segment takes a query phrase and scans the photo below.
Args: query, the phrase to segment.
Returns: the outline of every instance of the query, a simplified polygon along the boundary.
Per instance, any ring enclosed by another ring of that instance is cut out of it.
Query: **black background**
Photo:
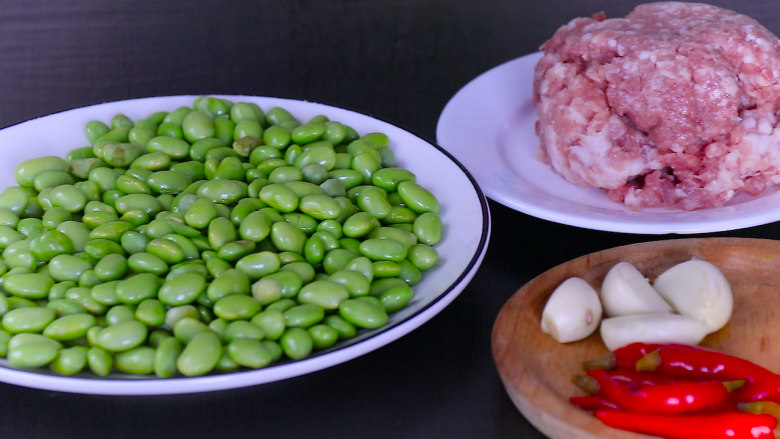
[[[623,16],[639,1],[577,1],[336,0],[182,1],[0,1],[0,127],[71,108],[115,100],[161,95],[218,93],[274,96],[315,101],[348,108],[387,120],[433,141],[439,114],[452,95],[473,78],[496,65],[535,51],[557,28],[572,18],[604,10],[608,16]],[[382,438],[542,438],[514,407],[502,388],[490,352],[490,330],[502,304],[529,279],[558,264],[586,253],[618,245],[677,236],[632,235],[585,230],[536,219],[491,202],[492,237],[486,258],[473,281],[448,308],[417,330],[390,345],[346,363],[302,377],[250,388],[189,395],[128,397],[67,394],[0,384],[0,437],[29,438],[361,437]],[[780,9],[774,1],[712,2],[754,17],[775,33],[780,33]],[[778,238],[777,224],[709,235]]]

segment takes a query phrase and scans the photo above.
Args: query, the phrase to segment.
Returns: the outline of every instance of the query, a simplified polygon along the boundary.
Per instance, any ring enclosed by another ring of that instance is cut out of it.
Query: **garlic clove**
[[[591,285],[581,278],[573,277],[562,282],[553,292],[546,304],[542,314],[541,329],[561,343],[565,343],[584,339],[594,332],[598,327],[602,313],[602,307],[598,295]]]
[[[728,281],[719,269],[711,263],[696,258],[671,267],[656,278],[653,285],[656,290],[678,313],[695,318],[703,322],[709,332],[713,332],[723,327],[729,320],[733,310],[733,295]]]
[[[641,272],[633,264],[626,262],[619,262],[611,268],[605,277],[601,287],[601,298],[605,314],[612,317],[617,316],[653,312],[672,312],[672,308],[651,285]]]
[[[707,334],[707,329],[702,322],[694,318],[682,315],[663,312],[661,313],[649,313],[628,315],[603,319],[600,328],[600,335],[607,348],[611,351],[635,342],[654,343],[675,343],[691,345],[697,345]]]

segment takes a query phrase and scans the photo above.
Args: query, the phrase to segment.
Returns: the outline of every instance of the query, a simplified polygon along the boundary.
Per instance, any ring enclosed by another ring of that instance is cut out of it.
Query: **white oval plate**
[[[471,81],[454,95],[442,111],[437,126],[437,143],[449,151],[470,170],[488,197],[513,209],[546,220],[590,229],[641,234],[661,234],[670,233],[687,234],[739,229],[773,222],[780,219],[780,194],[776,185],[757,197],[740,194],[722,207],[688,212],[659,209],[648,209],[637,212],[627,211],[623,205],[612,201],[599,189],[582,187],[569,183],[536,158],[539,142],[534,130],[537,114],[532,101],[532,84],[534,67],[542,54],[537,52],[507,62],[491,69]]]
[[[436,247],[440,255],[439,264],[425,273],[421,282],[414,287],[415,296],[407,307],[391,316],[388,325],[377,330],[363,331],[353,339],[338,343],[330,349],[318,352],[303,360],[278,364],[262,369],[189,378],[162,379],[113,374],[106,378],[100,378],[86,373],[73,377],[58,376],[44,371],[27,371],[11,368],[5,360],[0,360],[0,381],[29,387],[78,393],[101,394],[159,394],[190,393],[234,388],[276,381],[320,370],[366,354],[403,336],[429,320],[455,299],[472,279],[483,259],[490,236],[490,218],[486,200],[475,181],[453,157],[438,147],[400,128],[372,117],[347,110],[316,103],[276,98],[243,96],[219,96],[234,101],[249,101],[257,103],[264,109],[281,106],[303,121],[320,113],[351,126],[361,134],[378,130],[388,135],[400,166],[409,169],[417,175],[417,181],[432,192],[442,204],[441,217],[445,226],[443,239]],[[94,119],[108,122],[114,114],[121,112],[133,119],[143,118],[159,110],[171,111],[180,106],[191,106],[196,96],[170,96],[121,101],[80,108],[39,118],[0,130],[0,149],[3,158],[0,167],[0,188],[15,184],[13,174],[16,165],[27,158],[49,155],[64,156],[70,149],[87,145],[83,130],[85,123]]]

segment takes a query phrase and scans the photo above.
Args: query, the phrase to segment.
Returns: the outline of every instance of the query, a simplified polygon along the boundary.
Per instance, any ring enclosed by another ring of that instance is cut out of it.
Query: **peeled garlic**
[[[555,289],[546,304],[542,314],[541,329],[561,343],[576,341],[586,338],[596,330],[601,319],[602,307],[597,293],[586,281],[580,278],[574,277],[566,280]]]
[[[692,345],[696,345],[705,337],[708,332],[704,324],[700,321],[694,318],[682,315],[663,312],[657,313],[634,314],[603,319],[600,328],[600,335],[607,348],[611,351],[635,342],[654,343],[676,343]]]
[[[709,332],[713,332],[721,328],[729,321],[733,308],[733,295],[728,281],[716,266],[703,260],[693,259],[673,266],[656,278],[653,285],[656,290],[678,313],[695,318],[703,322]]]
[[[650,283],[635,266],[627,262],[619,262],[609,270],[601,286],[601,298],[605,314],[609,316],[617,316],[641,313],[656,312],[672,312],[672,308],[653,288]]]

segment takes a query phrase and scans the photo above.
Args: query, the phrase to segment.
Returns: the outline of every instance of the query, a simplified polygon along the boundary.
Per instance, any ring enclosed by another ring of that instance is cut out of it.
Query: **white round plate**
[[[611,201],[602,190],[594,188],[585,188],[569,183],[536,158],[539,142],[534,130],[537,114],[532,101],[532,87],[534,67],[542,54],[538,52],[518,58],[495,67],[472,80],[452,97],[441,113],[437,127],[437,143],[450,152],[470,170],[488,197],[515,210],[546,220],[590,229],[641,234],[664,234],[668,233],[689,234],[738,229],[777,221],[780,217],[780,194],[777,187],[769,188],[757,198],[741,194],[722,207],[688,212],[659,209],[648,209],[637,212],[627,211],[622,204]]]
[[[372,117],[343,109],[316,103],[275,98],[243,96],[218,96],[229,100],[255,102],[266,110],[275,106],[284,107],[302,122],[320,113],[351,126],[361,134],[378,131],[388,135],[399,165],[415,173],[419,183],[431,191],[442,204],[441,218],[445,226],[443,240],[435,246],[441,256],[438,265],[425,273],[421,282],[414,287],[415,296],[408,306],[392,315],[388,324],[380,329],[360,332],[356,338],[338,343],[327,350],[316,352],[304,360],[282,363],[261,369],[199,377],[162,379],[114,374],[102,379],[87,373],[72,377],[59,376],[45,371],[27,371],[11,368],[5,360],[0,360],[0,381],[29,387],[78,393],[103,394],[166,394],[199,392],[234,388],[276,381],[320,370],[349,360],[372,351],[401,337],[428,321],[457,297],[474,276],[483,259],[489,241],[490,221],[487,202],[473,178],[449,153],[400,128]],[[143,118],[157,111],[171,111],[180,106],[191,106],[196,96],[170,96],[121,101],[80,108],[39,118],[0,130],[0,146],[3,155],[0,164],[0,188],[15,184],[13,174],[16,165],[27,158],[49,155],[64,156],[70,149],[87,145],[83,130],[85,123],[94,119],[108,122],[114,114],[121,112],[133,119]]]

